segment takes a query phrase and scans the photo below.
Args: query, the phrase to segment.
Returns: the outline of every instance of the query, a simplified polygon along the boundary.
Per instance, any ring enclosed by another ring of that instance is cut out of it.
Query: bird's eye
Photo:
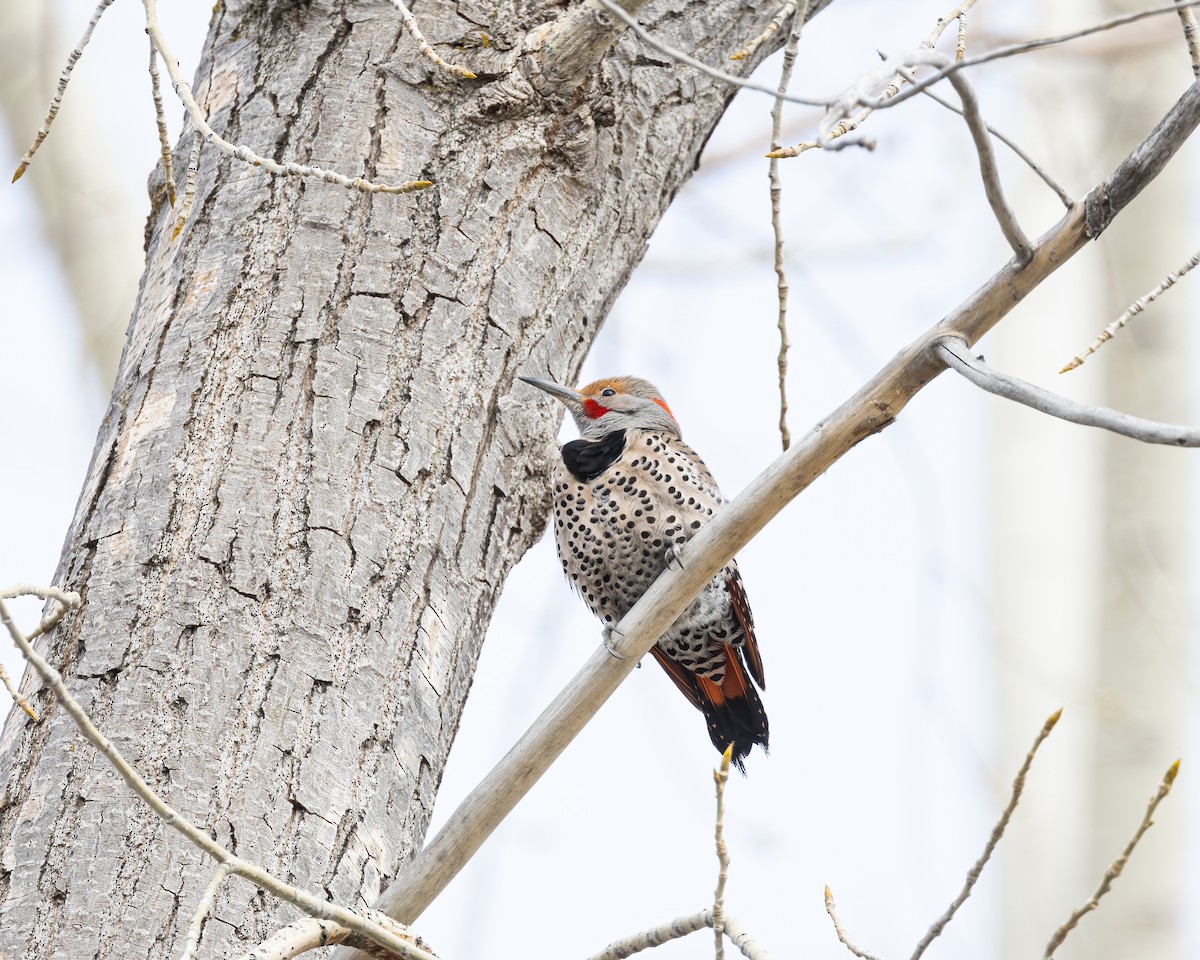
[[[616,391],[611,388],[606,388],[601,392],[601,396],[607,397],[615,395]]]

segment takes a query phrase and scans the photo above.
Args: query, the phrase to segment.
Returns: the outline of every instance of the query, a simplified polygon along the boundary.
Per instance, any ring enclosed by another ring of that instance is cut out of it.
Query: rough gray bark
[[[528,68],[510,74],[507,54],[565,7],[540,0],[496,4],[431,0],[416,9],[431,43],[461,45],[482,82],[454,84],[431,72],[388,5],[369,2],[234,2],[218,5],[194,88],[215,129],[266,154],[392,182],[428,175],[435,187],[411,196],[364,195],[313,182],[273,178],[206,150],[192,218],[178,240],[160,196],[147,228],[148,263],[122,362],[55,583],[82,594],[84,607],[42,643],[78,698],[166,799],[242,856],[346,904],[374,898],[422,839],[491,611],[507,571],[540,532],[546,509],[545,452],[560,415],[550,404],[508,400],[519,371],[571,381],[600,323],[732,95],[730,90],[621,41],[581,82]],[[153,817],[82,743],[42,691],[38,726],[12,712],[0,739],[0,951],[14,958],[174,956],[212,867]],[[773,11],[771,2],[674,0],[656,26],[687,51],[714,60],[759,31]],[[223,886],[202,942],[208,956],[259,937],[290,914],[236,879]]]

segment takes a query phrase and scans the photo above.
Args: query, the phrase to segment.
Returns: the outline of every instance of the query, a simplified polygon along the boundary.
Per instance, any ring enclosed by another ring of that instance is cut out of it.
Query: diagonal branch
[[[858,946],[850,940],[838,915],[834,898],[828,884],[824,890],[824,900],[827,913],[832,922],[839,941],[855,956],[863,960],[880,960],[880,958]]]
[[[1151,797],[1141,822],[1122,852],[1108,867],[1100,885],[1088,900],[1074,911],[1065,923],[1058,928],[1048,943],[1044,956],[1049,960],[1070,932],[1086,914],[1097,908],[1099,901],[1109,890],[1112,884],[1120,875],[1125,865],[1143,836],[1153,823],[1153,816],[1157,807],[1170,791],[1178,773],[1180,761],[1176,760],[1167,770],[1155,794]]]
[[[1200,249],[1188,261],[1175,271],[1171,273],[1151,291],[1139,298],[1116,320],[1107,326],[1085,351],[1077,355],[1060,370],[1060,374],[1065,373],[1082,365],[1088,356],[1094,353],[1109,340],[1132,319],[1144,311],[1146,307],[1157,299],[1189,272],[1200,264]]]
[[[973,888],[1003,835],[1020,800],[1026,778],[1038,749],[1054,728],[1061,716],[1063,710],[1059,709],[1047,719],[1035,739],[1013,782],[1009,801],[993,829],[981,855],[969,872],[960,893],[941,916],[934,922],[915,948],[910,960],[920,960],[932,941],[938,937],[953,918],[957,911],[971,895]]]
[[[980,388],[997,395],[1015,401],[1052,416],[1082,425],[1098,427],[1145,442],[1184,447],[1200,447],[1200,428],[1173,425],[1136,417],[1110,408],[1081,403],[1064,397],[1012,376],[995,371],[972,353],[962,339],[950,337],[938,343],[937,352],[949,366]]]
[[[941,321],[900,351],[881,371],[772,464],[690,541],[684,565],[669,567],[618,624],[614,653],[601,645],[513,747],[452,814],[449,821],[376,902],[377,909],[410,924],[444,888],[598,710],[709,579],[790,502],[855,445],[889,425],[913,396],[946,368],[935,347],[949,335],[973,343],[994,326],[1046,278],[1087,244],[1093,219],[1106,224],[1156,176],[1200,122],[1200,84],[1193,84],[1128,158],[1035,244],[1028,261],[1013,259]],[[334,960],[342,960],[351,955],[339,950]]]

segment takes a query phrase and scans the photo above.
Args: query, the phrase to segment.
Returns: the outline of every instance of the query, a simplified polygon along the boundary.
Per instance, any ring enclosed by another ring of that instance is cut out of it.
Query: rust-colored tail
[[[732,761],[744,773],[744,759],[756,743],[768,749],[769,727],[766,712],[756,689],[748,678],[741,646],[725,645],[726,667],[723,680],[719,683],[692,672],[667,656],[656,644],[650,651],[684,695],[704,714],[711,742],[721,753],[733,743]]]
[[[744,773],[743,759],[757,743],[765,750],[769,747],[769,727],[766,712],[756,689],[747,677],[741,647],[726,646],[727,662],[724,678],[719,685],[708,678],[696,676],[702,699],[701,708],[705,716],[710,737],[717,750],[722,752],[733,743],[732,761]]]

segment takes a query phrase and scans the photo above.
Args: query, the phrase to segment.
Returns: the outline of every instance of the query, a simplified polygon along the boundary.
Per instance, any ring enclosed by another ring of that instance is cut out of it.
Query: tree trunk
[[[561,411],[513,380],[523,372],[571,382],[606,313],[733,93],[626,38],[593,69],[508,71],[528,34],[564,8],[541,0],[496,5],[428,0],[415,11],[442,54],[471,65],[482,80],[457,83],[433,72],[386,3],[219,3],[194,86],[215,130],[264,154],[392,183],[427,176],[433,188],[404,196],[358,193],[315,181],[270,176],[208,148],[203,155],[192,218],[173,240],[174,212],[158,197],[147,229],[147,266],[113,393],[55,583],[81,593],[84,606],[42,644],[78,698],[144,776],[168,801],[240,855],[343,904],[373,899],[422,840],[491,612],[508,570],[540,533],[548,505],[547,454]],[[186,925],[213,866],[149,813],[39,689],[40,724],[10,712],[0,750],[0,953],[13,958],[177,956]],[[654,26],[668,40],[712,62],[764,28],[774,4],[676,0]],[[236,878],[224,884],[202,940],[207,956],[255,940],[291,913]],[[190,124],[175,161],[186,162]]]

